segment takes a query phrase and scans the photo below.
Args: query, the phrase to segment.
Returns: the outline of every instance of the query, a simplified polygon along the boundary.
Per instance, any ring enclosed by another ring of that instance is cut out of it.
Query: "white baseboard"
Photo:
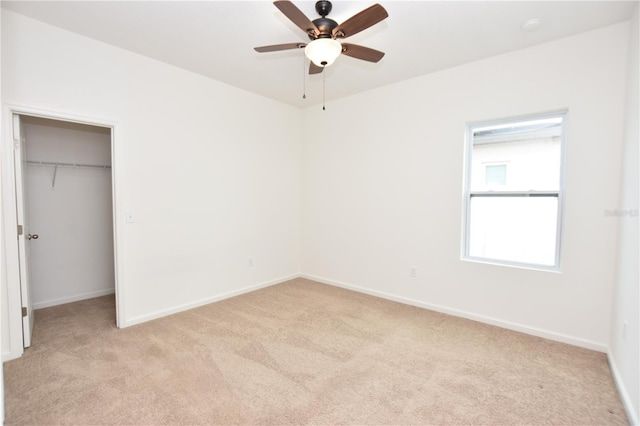
[[[626,387],[620,375],[615,359],[608,349],[607,354],[608,362],[619,394],[627,415],[628,420],[631,425],[640,426],[640,421],[638,415],[631,400]]]
[[[84,293],[68,297],[60,298],[41,302],[33,303],[33,309],[40,309],[59,305],[74,302],[93,298],[107,295],[115,293],[115,289],[111,288],[97,291]]]
[[[307,274],[301,274],[300,277],[326,284],[335,286],[397,302],[451,315],[476,321],[523,333],[556,341],[601,352],[607,352],[607,345],[605,344],[578,338],[537,328],[472,313],[456,309],[424,302],[418,300],[369,289],[341,282]]]
[[[177,313],[185,311],[226,299],[278,284],[300,277],[298,273],[250,286],[236,290],[181,305],[132,318],[121,322],[120,328],[124,328],[142,323]]]
[[[2,363],[16,359],[20,358],[22,356],[23,352],[16,353],[15,351],[4,351],[6,352],[2,352]]]

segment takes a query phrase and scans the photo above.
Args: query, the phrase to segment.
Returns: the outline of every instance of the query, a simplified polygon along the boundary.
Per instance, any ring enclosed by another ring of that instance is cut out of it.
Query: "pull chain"
[[[322,108],[324,112],[325,109],[325,105],[326,89],[326,73],[324,69],[323,70],[323,104]]]
[[[306,99],[306,56],[303,49],[303,73],[302,72],[303,78],[303,93],[302,98],[305,99]]]

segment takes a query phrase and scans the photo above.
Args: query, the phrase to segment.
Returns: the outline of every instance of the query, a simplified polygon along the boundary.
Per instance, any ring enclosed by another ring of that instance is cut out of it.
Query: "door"
[[[31,234],[26,213],[28,210],[26,204],[27,200],[26,187],[26,161],[25,140],[19,115],[13,114],[13,120],[14,164],[16,192],[16,199],[18,231],[18,245],[19,267],[21,298],[22,302],[23,330],[23,343],[25,348],[31,346],[31,338],[34,322],[34,318],[29,289],[29,260],[30,244],[38,238],[38,234]]]

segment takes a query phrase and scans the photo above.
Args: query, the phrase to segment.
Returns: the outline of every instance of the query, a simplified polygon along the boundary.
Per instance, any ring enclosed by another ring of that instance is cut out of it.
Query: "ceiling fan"
[[[253,48],[258,52],[269,52],[305,48],[305,54],[310,60],[309,74],[321,73],[325,67],[331,65],[340,54],[371,62],[377,62],[384,56],[384,52],[351,43],[342,43],[338,41],[362,31],[374,25],[388,17],[387,11],[379,4],[375,4],[351,17],[340,24],[326,16],[332,11],[332,3],[327,0],[316,1],[315,8],[320,17],[312,21],[290,1],[286,0],[273,1],[275,6],[288,18],[308,35],[311,42],[307,43],[298,42],[264,46]]]

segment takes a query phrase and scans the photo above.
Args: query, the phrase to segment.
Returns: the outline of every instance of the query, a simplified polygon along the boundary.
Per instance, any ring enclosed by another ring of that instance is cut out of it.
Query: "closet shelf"
[[[66,167],[85,168],[111,169],[111,165],[97,165],[91,164],[73,163],[57,162],[35,161],[27,161],[27,164],[31,165],[48,166]]]

